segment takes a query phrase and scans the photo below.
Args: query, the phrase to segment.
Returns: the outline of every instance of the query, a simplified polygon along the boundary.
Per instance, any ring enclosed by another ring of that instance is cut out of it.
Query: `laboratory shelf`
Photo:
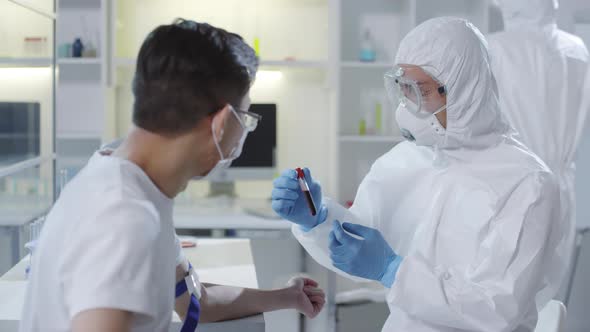
[[[60,65],[100,65],[101,63],[101,59],[99,58],[59,58],[57,62]]]
[[[4,162],[0,161],[0,178],[2,178],[15,174],[24,170],[39,166],[45,163],[52,161],[56,159],[56,153],[48,156],[40,156],[24,160],[19,162],[7,164],[3,166]]]
[[[345,62],[341,62],[341,67],[346,68],[371,68],[384,69],[391,68],[395,65],[394,64],[390,62],[370,62],[350,61],[343,61]]]
[[[340,135],[340,141],[343,142],[369,143],[396,143],[403,142],[404,138],[400,136],[390,136],[368,135]]]
[[[39,58],[32,58],[24,57],[22,58],[0,58],[0,67],[48,67],[52,65],[52,59],[47,57]]]
[[[327,61],[298,60],[260,60],[260,67],[269,67],[292,68],[313,68],[322,69],[327,68]],[[116,57],[114,61],[115,65],[120,67],[129,66],[134,66],[136,63],[136,58],[128,58]]]

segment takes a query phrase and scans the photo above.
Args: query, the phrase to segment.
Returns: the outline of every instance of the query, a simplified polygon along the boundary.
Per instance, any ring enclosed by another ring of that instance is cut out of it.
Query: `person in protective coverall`
[[[584,130],[587,115],[590,110],[590,75],[588,50],[580,38],[558,29],[556,23],[558,0],[499,0],[498,4],[503,14],[505,31],[489,36],[491,67],[498,84],[500,108],[506,119],[519,135],[519,139],[545,162],[557,177],[560,186],[561,216],[567,235],[559,245],[559,253],[569,263],[574,244],[576,218],[575,177],[574,159]]]
[[[293,223],[293,234],[312,257],[322,265],[350,278],[376,280],[388,288],[387,301],[391,312],[383,328],[385,332],[398,331],[426,332],[435,331],[533,331],[537,321],[538,311],[551,298],[555,283],[555,270],[561,269],[563,263],[555,253],[562,234],[561,223],[554,222],[559,218],[559,195],[556,180],[545,164],[511,135],[512,131],[500,115],[496,84],[490,68],[486,41],[479,31],[467,20],[445,17],[426,21],[411,31],[402,41],[396,59],[397,66],[385,74],[385,85],[392,98],[399,100],[395,118],[408,141],[397,145],[378,159],[360,185],[353,205],[349,210],[322,196],[320,185],[312,180],[310,170],[304,169],[313,197],[320,207],[313,217],[298,184],[295,170],[286,170],[274,183],[272,207],[279,215]]]

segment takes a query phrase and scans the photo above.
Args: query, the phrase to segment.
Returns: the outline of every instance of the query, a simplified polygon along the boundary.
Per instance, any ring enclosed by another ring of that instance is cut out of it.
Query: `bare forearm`
[[[239,318],[276,310],[294,308],[294,294],[287,289],[271,290],[261,290],[219,285],[206,285],[206,300],[201,302],[201,320],[204,322],[212,322]]]
[[[77,314],[72,321],[72,331],[77,332],[111,331],[116,332],[124,332],[131,331],[131,327],[133,319],[133,315],[131,312],[115,309],[90,309]]]
[[[325,295],[314,280],[298,277],[290,279],[286,288],[274,290],[261,290],[230,286],[210,284],[200,284],[200,297],[199,302],[201,309],[200,322],[213,322],[241,318],[261,313],[284,309],[295,309],[311,318],[316,317],[325,304]],[[190,302],[190,295],[186,293],[176,299],[175,310],[184,322]],[[179,266],[177,270],[177,282],[182,280],[186,270]]]

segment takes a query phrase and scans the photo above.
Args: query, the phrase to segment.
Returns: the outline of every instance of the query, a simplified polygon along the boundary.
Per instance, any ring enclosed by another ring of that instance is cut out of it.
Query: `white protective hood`
[[[502,10],[502,15],[504,20],[504,24],[507,30],[517,29],[524,25],[541,27],[555,24],[557,12],[559,5],[558,0],[498,0],[498,4]]]
[[[396,63],[418,65],[428,72],[432,76],[445,85],[447,92],[447,134],[444,143],[438,148],[445,149],[455,149],[460,148],[479,149],[496,145],[502,139],[502,135],[507,132],[508,127],[499,115],[497,95],[497,87],[490,68],[487,47],[487,43],[481,33],[470,23],[464,20],[452,18],[439,18],[425,23],[412,30],[402,41],[396,59]]]
[[[541,161],[507,133],[509,129],[499,114],[495,82],[490,70],[485,39],[474,26],[464,20],[455,18],[437,18],[425,22],[410,32],[401,44],[396,62],[421,66],[448,88],[448,130],[444,144],[437,150],[407,142],[400,143],[378,159],[360,185],[352,207],[348,210],[331,200],[323,200],[328,209],[327,221],[307,232],[294,225],[292,233],[317,262],[341,274],[346,275],[331,265],[328,237],[334,220],[360,224],[378,229],[396,253],[404,257],[387,297],[391,313],[382,331],[443,332],[468,331],[497,332],[532,331],[536,323],[537,305],[543,305],[554,292],[556,278],[550,271],[563,268],[554,251],[562,235],[557,222],[559,211],[558,189],[552,175]],[[435,159],[440,155],[448,156],[445,163],[437,164]]]

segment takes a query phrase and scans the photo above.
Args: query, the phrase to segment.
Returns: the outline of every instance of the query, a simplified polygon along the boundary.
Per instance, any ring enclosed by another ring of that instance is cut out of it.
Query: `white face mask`
[[[444,110],[447,106],[443,106],[434,112],[432,114],[422,118],[415,115],[407,109],[414,106],[411,100],[408,100],[404,103],[400,103],[396,111],[396,120],[404,138],[410,141],[414,141],[417,145],[424,146],[440,146],[444,140],[445,134],[445,129],[438,120],[435,115]]]
[[[245,127],[233,107],[229,109],[231,113],[229,120],[226,121],[225,125],[226,127],[221,130],[221,138],[213,137],[214,143],[220,158],[220,159],[213,168],[209,171],[205,177],[201,176],[193,178],[196,179],[201,179],[211,177],[223,170],[229,168],[234,160],[238,158],[241,154],[243,146],[248,134],[251,130]],[[211,129],[212,133],[216,133],[215,122],[213,120]],[[224,155],[222,145],[226,146],[225,150],[228,151],[227,156]],[[227,144],[229,144],[229,148],[227,148]],[[224,140],[223,143],[220,141]]]

